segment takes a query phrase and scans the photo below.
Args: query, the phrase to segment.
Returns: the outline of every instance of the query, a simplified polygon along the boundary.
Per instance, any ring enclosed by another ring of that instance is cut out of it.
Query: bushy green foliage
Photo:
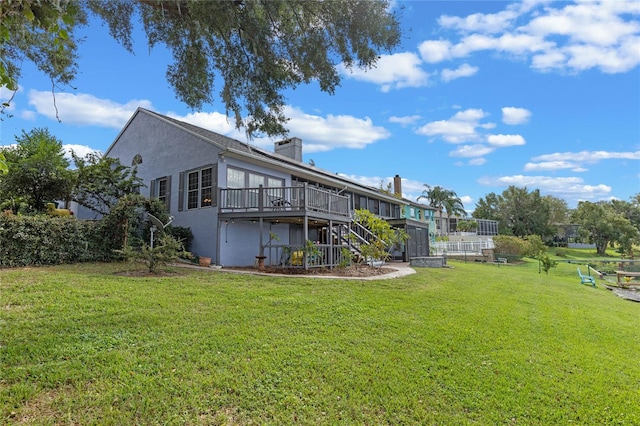
[[[107,215],[120,198],[128,194],[136,193],[143,184],[142,180],[137,177],[137,169],[120,164],[119,160],[94,153],[87,154],[83,159],[72,152],[75,167],[76,182],[72,196],[74,201],[102,215]]]
[[[177,261],[182,258],[188,258],[192,255],[184,250],[184,246],[180,242],[170,235],[163,233],[160,238],[156,239],[153,247],[144,242],[140,248],[135,248],[128,246],[120,252],[130,261],[140,261],[144,262],[151,273],[157,273],[159,268],[173,262]]]
[[[345,268],[351,265],[352,263],[353,255],[351,251],[347,248],[346,247],[342,247],[340,251],[340,261],[338,267],[341,268]]]
[[[286,104],[285,92],[316,80],[321,90],[331,94],[339,87],[341,76],[338,65],[347,69],[368,69],[373,67],[383,52],[390,51],[401,42],[399,20],[388,1],[343,0],[339,1],[203,1],[196,0],[82,1],[10,0],[0,2],[0,39],[3,49],[0,64],[0,86],[13,91],[17,90],[22,67],[30,62],[50,79],[54,87],[71,83],[78,69],[77,44],[83,38],[78,29],[88,21],[87,16],[93,13],[109,27],[109,33],[129,51],[133,52],[132,39],[138,36],[135,23],[140,20],[150,48],[162,44],[173,57],[166,71],[167,80],[179,98],[192,108],[199,109],[215,100],[222,101],[227,112],[235,117],[236,126],[245,127],[249,134],[285,135],[287,119],[284,113]],[[9,100],[1,105],[11,105]]]
[[[6,158],[5,158],[3,153],[1,151],[0,153],[0,174],[3,174],[8,172],[8,167],[6,162]]]
[[[129,246],[140,250],[149,239],[148,224],[143,221],[144,211],[150,212],[164,222],[168,222],[168,215],[164,212],[162,203],[154,199],[148,199],[137,194],[131,194],[124,197],[117,203],[109,214],[99,221],[84,221],[71,217],[53,217],[46,215],[24,215],[4,214],[0,215],[0,267],[15,267],[33,265],[45,265],[93,261],[110,261],[122,257],[122,248]],[[184,236],[189,243],[192,236],[189,228],[179,228],[172,230]]]
[[[498,235],[493,237],[493,239],[495,246],[495,252],[497,256],[513,259],[519,259],[526,255],[530,248],[529,243],[525,240],[518,237],[505,235]]]
[[[456,227],[456,230],[461,232],[465,232],[476,231],[478,226],[476,221],[474,220],[459,220]]]
[[[551,268],[555,268],[558,264],[558,262],[549,258],[549,256],[545,254],[546,255],[541,255],[538,259],[540,263],[540,266],[547,276],[549,274],[548,273]]]
[[[191,229],[187,227],[175,226],[169,225],[165,230],[168,234],[175,238],[177,241],[181,242],[183,246],[185,251],[190,251],[192,241],[194,237]]]
[[[527,243],[526,251],[523,255],[534,258],[538,258],[538,259],[546,253],[546,247],[542,240],[542,238],[538,235],[527,235],[524,239]]]
[[[404,243],[408,238],[406,231],[391,228],[388,222],[376,216],[368,210],[364,209],[359,209],[355,211],[355,221],[370,231],[373,236],[368,242],[360,245],[360,250],[362,255],[367,262],[378,260],[386,260],[389,256],[389,251],[397,244]]]
[[[81,221],[71,217],[52,217],[44,215],[32,216],[11,215],[2,214],[0,218],[0,267],[16,267],[32,265],[45,265],[91,261],[101,261],[108,260],[113,257],[105,248],[101,222]]]
[[[44,212],[46,204],[55,200],[68,200],[73,184],[72,172],[68,170],[69,162],[64,156],[63,144],[45,128],[36,128],[27,133],[23,130],[22,135],[15,137],[16,146],[3,149],[8,172],[0,177],[0,200],[9,200],[20,199],[27,203],[30,212]]]

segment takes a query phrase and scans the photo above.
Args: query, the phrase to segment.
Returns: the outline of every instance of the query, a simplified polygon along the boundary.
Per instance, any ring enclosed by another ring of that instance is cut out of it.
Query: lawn
[[[640,424],[640,304],[618,298],[599,283],[597,288],[580,285],[574,264],[560,264],[545,276],[534,262],[512,265],[450,262],[451,268],[418,270],[417,274],[394,280],[358,281],[288,277],[261,277],[176,268],[174,276],[132,277],[119,273],[131,267],[126,264],[96,264],[0,270],[0,423],[57,425],[190,424],[461,424],[545,425],[550,424]]]

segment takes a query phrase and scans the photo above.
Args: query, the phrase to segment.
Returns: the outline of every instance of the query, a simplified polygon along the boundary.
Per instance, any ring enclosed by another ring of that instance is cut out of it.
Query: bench
[[[579,267],[578,266],[577,271],[579,276],[581,280],[580,284],[589,284],[593,286],[594,287],[596,287],[596,283],[594,278],[591,276],[586,276],[582,274]]]
[[[508,262],[507,258],[501,257],[500,257],[496,259],[495,263],[498,263],[507,264]]]
[[[633,277],[640,277],[640,272],[626,271],[616,271],[617,278],[617,282],[619,286],[624,285],[630,285],[629,283],[630,279],[628,282],[625,278],[625,280],[627,282],[623,283],[621,282],[621,278],[630,277],[628,278],[633,279]]]

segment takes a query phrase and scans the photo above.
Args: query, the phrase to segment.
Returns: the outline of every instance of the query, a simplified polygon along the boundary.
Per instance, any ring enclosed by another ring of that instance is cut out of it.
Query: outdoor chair
[[[596,283],[594,277],[590,276],[586,276],[582,274],[579,267],[578,266],[577,271],[581,281],[580,284],[589,284],[593,286],[594,287],[596,287]]]

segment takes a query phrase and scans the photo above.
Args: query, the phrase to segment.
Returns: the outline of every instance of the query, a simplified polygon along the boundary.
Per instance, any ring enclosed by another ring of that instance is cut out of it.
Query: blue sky
[[[640,192],[640,3],[636,1],[572,2],[522,1],[394,1],[404,32],[400,47],[380,58],[376,68],[368,71],[341,69],[342,84],[333,96],[321,92],[315,83],[287,93],[290,135],[303,139],[303,161],[376,187],[388,184],[397,173],[403,178],[403,196],[415,200],[427,184],[455,190],[470,214],[478,200],[493,192],[499,194],[511,184],[564,199],[572,209],[581,200],[593,201],[628,198]],[[73,86],[56,88],[55,101],[61,123],[56,119],[50,81],[26,62],[19,88],[9,111],[13,115],[0,123],[0,145],[10,145],[21,132],[44,126],[76,153],[107,149],[136,108],[143,107],[246,141],[244,132],[235,130],[224,114],[224,106],[218,101],[196,113],[178,101],[164,77],[171,58],[160,46],[150,51],[141,32],[134,37],[135,56],[130,54],[109,37],[107,28],[95,22],[78,33],[86,38],[79,51],[80,72]],[[254,139],[252,144],[272,151],[274,140]],[[1,91],[3,101],[9,95]]]

